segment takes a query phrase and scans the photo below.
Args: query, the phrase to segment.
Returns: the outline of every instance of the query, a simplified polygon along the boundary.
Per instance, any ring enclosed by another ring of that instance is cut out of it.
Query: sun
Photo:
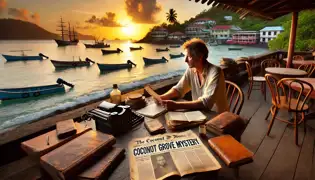
[[[124,35],[130,36],[134,35],[135,31],[135,26],[132,24],[129,24],[125,25],[125,26],[121,28],[121,32],[122,31]]]

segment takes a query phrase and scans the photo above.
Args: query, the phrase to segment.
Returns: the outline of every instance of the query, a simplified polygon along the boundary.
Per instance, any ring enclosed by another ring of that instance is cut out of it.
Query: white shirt
[[[215,103],[217,113],[221,113],[225,111],[229,111],[229,106],[227,100],[224,74],[221,68],[207,62],[202,74],[205,80],[204,80],[203,84],[200,84],[199,79],[197,72],[195,68],[188,68],[185,73],[177,84],[173,88],[179,92],[181,97],[182,98],[187,92],[191,91],[192,99],[195,100],[201,100],[203,104],[207,109],[211,110]]]

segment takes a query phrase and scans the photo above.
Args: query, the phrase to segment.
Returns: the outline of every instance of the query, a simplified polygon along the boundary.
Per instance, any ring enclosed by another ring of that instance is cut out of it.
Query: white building
[[[155,29],[150,33],[150,36],[155,40],[161,40],[165,39],[168,35],[168,33],[167,29],[160,27],[159,27]]]
[[[185,33],[187,37],[192,38],[197,38],[201,39],[205,41],[208,41],[210,38],[210,32],[206,27],[204,24],[193,24],[195,23],[188,25],[185,29]]]
[[[168,35],[168,39],[173,40],[180,40],[186,38],[186,35],[183,33],[178,31],[176,32],[171,33]]]
[[[271,40],[277,37],[277,35],[284,31],[283,27],[279,26],[271,26],[267,27],[264,27],[264,28],[260,30],[260,42],[266,43]]]
[[[199,24],[203,25],[207,24],[214,25],[216,24],[216,21],[212,19],[208,18],[198,18],[200,19],[196,19],[193,23],[194,24]]]
[[[237,31],[240,31],[241,29],[240,27],[232,25],[216,25],[211,29],[213,37],[220,43],[225,43],[226,41],[227,40],[232,38],[232,34]]]

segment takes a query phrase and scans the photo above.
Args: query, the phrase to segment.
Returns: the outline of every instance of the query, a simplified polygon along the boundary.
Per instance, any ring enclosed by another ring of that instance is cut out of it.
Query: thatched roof
[[[233,11],[239,14],[241,19],[249,15],[259,17],[264,19],[271,20],[287,14],[292,12],[305,10],[310,9],[315,9],[315,0],[193,0],[193,1],[208,5],[212,5],[212,7],[216,7],[228,10]]]

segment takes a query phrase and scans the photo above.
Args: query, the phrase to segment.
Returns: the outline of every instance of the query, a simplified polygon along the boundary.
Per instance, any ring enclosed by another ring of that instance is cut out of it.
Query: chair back
[[[225,80],[226,88],[226,93],[227,99],[229,103],[229,107],[230,111],[231,112],[235,114],[239,115],[242,109],[242,107],[244,103],[244,94],[241,88],[236,84],[230,81]]]
[[[278,103],[280,103],[280,99],[278,98],[280,98],[278,89],[277,84],[279,80],[277,77],[271,74],[265,74],[265,78],[269,88],[272,98],[272,102],[275,106]],[[284,89],[282,89],[282,92],[285,93]]]
[[[289,88],[286,88],[288,92],[286,94],[287,103],[289,107],[288,106],[288,110],[298,112],[302,111],[304,108],[305,104],[307,101],[310,95],[313,91],[313,86],[309,83],[305,81],[299,79],[293,78],[283,78],[277,83],[277,87],[281,87],[286,86]]]
[[[272,67],[279,67],[281,66],[279,61],[278,61],[275,59],[267,59],[261,62],[261,68],[263,73],[265,74],[266,72],[265,73],[265,68]]]
[[[252,69],[250,63],[246,61],[245,60],[246,68],[246,69],[248,73],[248,79],[252,81],[253,79]]]
[[[303,64],[299,66],[298,69],[306,71],[308,75],[308,77],[311,77],[315,69],[315,64]]]
[[[294,57],[293,55],[293,60],[304,60],[304,57],[300,55],[295,55]]]

